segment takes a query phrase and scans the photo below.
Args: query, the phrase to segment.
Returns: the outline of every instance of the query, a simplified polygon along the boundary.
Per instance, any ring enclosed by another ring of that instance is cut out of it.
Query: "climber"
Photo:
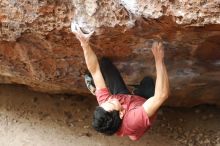
[[[154,56],[156,67],[156,84],[154,87],[154,82],[152,78],[146,76],[136,87],[132,93],[128,90],[118,70],[108,58],[103,58],[99,64],[97,57],[92,49],[89,44],[89,40],[93,32],[87,34],[83,32],[77,23],[73,22],[72,21],[71,28],[72,31],[80,42],[83,49],[86,64],[91,76],[89,74],[85,76],[86,85],[91,92],[96,95],[99,106],[97,106],[94,112],[93,117],[93,121],[92,125],[95,130],[102,133],[106,135],[111,135],[116,134],[119,136],[128,136],[132,140],[137,140],[150,128],[154,121],[156,117],[158,109],[164,102],[168,98],[169,86],[168,78],[166,68],[164,62],[164,50],[161,43],[154,43],[152,49],[151,49]]]

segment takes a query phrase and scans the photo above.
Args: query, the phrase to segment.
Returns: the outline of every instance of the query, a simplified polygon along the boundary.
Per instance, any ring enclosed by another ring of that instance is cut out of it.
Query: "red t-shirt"
[[[124,116],[122,120],[122,124],[120,128],[116,133],[119,136],[128,136],[133,140],[137,140],[151,127],[152,123],[155,119],[156,116],[153,116],[153,118],[149,118],[144,110],[143,106],[142,106],[146,99],[139,96],[133,95],[123,94],[111,95],[107,88],[103,88],[96,91],[96,95],[99,105],[106,101],[110,98],[117,98],[125,110],[125,112]]]

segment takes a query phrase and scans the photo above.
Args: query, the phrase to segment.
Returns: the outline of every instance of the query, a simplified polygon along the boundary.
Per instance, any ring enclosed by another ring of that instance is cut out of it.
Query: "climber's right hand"
[[[151,51],[152,49],[152,52],[154,56],[156,62],[159,62],[157,61],[162,62],[164,58],[164,50],[163,46],[161,42],[154,42]]]

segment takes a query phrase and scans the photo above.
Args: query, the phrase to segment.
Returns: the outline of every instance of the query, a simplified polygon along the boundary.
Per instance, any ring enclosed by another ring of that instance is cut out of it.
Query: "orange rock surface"
[[[84,83],[83,75],[86,70],[85,62],[83,56],[81,48],[78,41],[70,31],[70,24],[72,19],[76,19],[84,30],[95,30],[95,34],[91,37],[91,44],[99,58],[106,56],[111,58],[122,74],[127,84],[138,84],[143,77],[147,75],[152,75],[155,79],[155,69],[153,57],[150,50],[152,43],[156,40],[162,41],[165,47],[165,61],[167,66],[170,79],[171,89],[171,97],[166,104],[173,106],[190,106],[204,103],[220,105],[220,27],[220,2],[217,0],[197,1],[189,0],[183,2],[179,1],[155,1],[151,0],[137,1],[133,0],[129,1],[125,0],[118,1],[108,0],[104,0],[96,1],[92,0],[78,1],[61,0],[53,1],[48,0],[43,2],[39,0],[27,1],[9,1],[3,0],[0,5],[0,78],[1,83],[20,84],[26,85],[34,90],[51,93],[62,93],[85,94],[89,93]]]

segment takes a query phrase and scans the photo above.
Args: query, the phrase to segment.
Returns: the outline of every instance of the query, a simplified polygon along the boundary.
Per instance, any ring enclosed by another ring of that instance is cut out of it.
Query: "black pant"
[[[100,68],[106,84],[112,95],[113,94],[131,94],[129,90],[127,88],[118,70],[112,62],[107,58],[102,58],[100,64]],[[146,98],[146,99],[153,96],[154,94],[154,89],[155,87],[153,79],[149,77],[145,77],[140,83],[140,85],[137,85],[136,89],[134,90],[134,94],[142,97]]]

